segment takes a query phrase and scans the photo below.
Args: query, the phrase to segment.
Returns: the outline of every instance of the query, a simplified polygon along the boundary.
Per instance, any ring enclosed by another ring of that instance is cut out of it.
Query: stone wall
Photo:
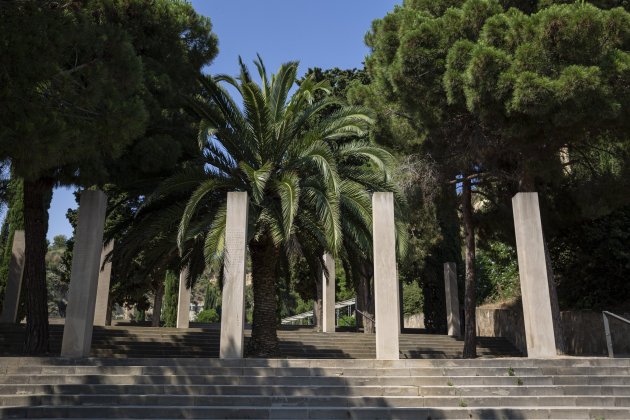
[[[568,354],[579,356],[604,356],[608,355],[601,312],[583,311],[562,311],[561,318],[564,338]],[[500,336],[506,338],[525,354],[526,350],[525,333],[522,311],[519,304],[511,308],[477,308],[477,335],[482,336]],[[611,333],[613,340],[613,349],[616,355],[630,355],[630,326],[611,318],[610,323]],[[625,318],[630,319],[630,314],[619,314]]]
[[[404,323],[403,327],[406,328],[416,328],[423,329],[425,328],[424,319],[424,313],[419,313],[421,314],[407,315],[404,318]]]
[[[516,310],[501,308],[477,308],[476,312],[477,332],[477,336],[500,337],[504,337],[516,347],[525,355],[527,351],[525,337],[525,331],[522,310]]]

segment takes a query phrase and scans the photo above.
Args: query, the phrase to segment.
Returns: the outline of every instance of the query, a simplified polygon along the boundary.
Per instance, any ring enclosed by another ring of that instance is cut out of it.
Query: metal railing
[[[606,340],[608,351],[609,357],[613,358],[614,356],[612,341],[612,338],[609,325],[608,316],[615,318],[630,325],[630,320],[624,318],[620,316],[607,311],[602,311]]]
[[[297,314],[296,315],[284,318],[281,320],[281,324],[289,324],[292,322],[298,321],[302,319],[307,318],[313,317],[313,311],[308,311],[303,313]],[[338,302],[335,305],[335,309],[345,308],[343,307],[351,306],[356,304],[356,298],[352,298],[347,300]]]
[[[366,313],[360,310],[355,308],[355,311],[361,315],[365,318],[369,319],[371,322],[375,324],[375,319],[373,317]]]

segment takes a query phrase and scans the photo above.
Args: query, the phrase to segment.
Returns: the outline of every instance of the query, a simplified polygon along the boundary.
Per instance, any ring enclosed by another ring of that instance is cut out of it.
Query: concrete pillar
[[[178,304],[177,315],[176,328],[189,328],[190,311],[191,291],[186,284],[186,278],[188,275],[188,268],[185,268],[180,271],[179,278],[179,283]]]
[[[107,197],[102,191],[94,190],[85,190],[81,194],[72,264],[67,308],[61,353],[61,357],[86,357],[90,354],[96,298],[102,248],[104,225],[106,213]]]
[[[114,242],[110,240],[103,248],[101,253],[100,268],[98,283],[94,319],[94,326],[106,326],[110,286],[111,272],[111,260],[106,262],[107,255],[113,251]]]
[[[335,331],[336,324],[335,309],[335,259],[331,254],[327,253],[323,257],[325,266],[328,272],[328,276],[324,271],[322,274],[322,331],[331,333]]]
[[[375,310],[376,334],[376,357],[380,360],[392,360],[399,359],[399,344],[400,322],[399,291],[396,262],[396,248],[393,193],[387,192],[375,192],[372,197],[373,215],[373,239]]]
[[[456,337],[461,337],[460,317],[458,291],[456,264],[453,262],[444,263],[444,274],[446,303],[446,308],[448,331],[448,335]]]
[[[25,263],[25,234],[23,230],[15,230],[12,245],[12,253],[9,263],[8,276],[5,291],[2,312],[0,315],[0,323],[15,323],[17,320],[17,314],[20,298],[21,289],[23,274]]]
[[[243,358],[244,350],[245,295],[246,253],[247,240],[248,212],[249,203],[247,192],[228,192],[227,197],[227,211],[225,236],[226,252],[224,263],[224,281],[222,293],[222,306],[220,352],[220,359],[238,359]]]
[[[556,346],[549,288],[549,280],[538,198],[538,193],[518,193],[512,198],[519,271],[528,357],[537,358],[555,357],[559,353]]]

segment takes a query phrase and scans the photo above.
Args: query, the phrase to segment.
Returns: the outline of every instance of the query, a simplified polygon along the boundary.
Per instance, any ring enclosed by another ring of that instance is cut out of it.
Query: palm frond
[[[186,237],[189,224],[192,218],[197,211],[200,203],[208,194],[214,191],[221,186],[221,183],[214,179],[207,179],[200,184],[191,195],[184,210],[179,226],[177,237],[177,243],[180,248],[183,246]]]
[[[295,173],[284,173],[275,186],[279,197],[281,206],[284,231],[285,238],[290,238],[293,229],[294,221],[296,215],[299,208],[299,199],[300,195],[299,178]]]
[[[253,168],[244,162],[239,162],[239,168],[244,172],[251,187],[251,192],[254,203],[260,204],[263,198],[268,179],[271,175],[273,168],[272,162],[267,162],[257,169]]]

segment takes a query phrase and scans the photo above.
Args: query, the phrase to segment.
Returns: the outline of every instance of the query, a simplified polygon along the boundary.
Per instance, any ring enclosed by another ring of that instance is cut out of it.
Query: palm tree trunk
[[[316,331],[322,331],[323,329],[322,317],[323,309],[323,300],[322,295],[323,291],[322,276],[321,274],[316,281],[316,294],[315,298],[313,312],[314,310],[314,324]]]
[[[24,181],[25,257],[24,283],[26,292],[26,306],[27,318],[25,344],[25,351],[29,354],[42,354],[49,351],[48,314],[45,255],[47,251],[46,238],[48,227],[48,211],[52,195],[53,182],[49,179],[39,179],[34,181]]]
[[[254,300],[252,334],[247,350],[248,356],[259,357],[274,357],[279,355],[277,328],[276,275],[276,263],[279,251],[268,236],[258,240],[253,240],[250,244],[250,249],[252,264],[252,272]]]
[[[374,300],[372,299],[371,286],[370,282],[371,272],[370,268],[364,265],[360,271],[359,289],[357,292],[360,303],[361,309],[367,316],[362,316],[363,327],[365,334],[375,334],[374,313]]]
[[[465,330],[463,358],[476,358],[476,290],[475,267],[475,237],[473,219],[471,181],[464,177],[462,196],[462,207],[465,238],[465,296],[464,300],[465,306]]]

